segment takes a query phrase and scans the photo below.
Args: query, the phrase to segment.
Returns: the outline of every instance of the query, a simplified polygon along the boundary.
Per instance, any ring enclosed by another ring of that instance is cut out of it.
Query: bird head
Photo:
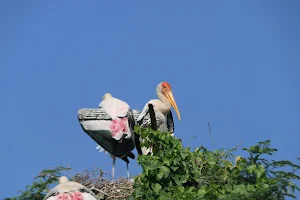
[[[160,92],[167,98],[171,105],[174,109],[175,110],[179,120],[181,119],[179,110],[177,106],[176,102],[173,95],[171,85],[167,82],[163,82],[161,83],[157,86],[158,93],[159,92]]]
[[[103,97],[102,99],[104,100],[107,99],[112,98],[112,95],[110,93],[106,93]]]
[[[68,182],[68,178],[65,176],[61,176],[59,179],[59,183],[62,184]]]

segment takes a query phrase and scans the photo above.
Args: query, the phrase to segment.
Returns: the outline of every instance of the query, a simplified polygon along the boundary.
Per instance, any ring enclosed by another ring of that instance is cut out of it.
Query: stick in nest
[[[100,169],[96,169],[89,171],[86,169],[81,173],[77,173],[74,177],[74,181],[78,182],[90,189],[101,199],[107,199],[105,200],[112,199],[126,199],[132,194],[134,190],[133,188],[133,184],[126,179],[124,178],[120,178],[114,181],[109,180],[109,179],[104,177],[104,175],[108,175],[109,174],[102,172],[104,171]]]

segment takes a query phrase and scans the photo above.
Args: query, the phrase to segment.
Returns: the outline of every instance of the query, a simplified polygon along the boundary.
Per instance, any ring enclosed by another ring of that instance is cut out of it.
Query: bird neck
[[[162,113],[167,114],[171,109],[171,105],[168,99],[159,91],[157,91],[158,98],[159,98],[162,103],[161,108],[160,108]]]

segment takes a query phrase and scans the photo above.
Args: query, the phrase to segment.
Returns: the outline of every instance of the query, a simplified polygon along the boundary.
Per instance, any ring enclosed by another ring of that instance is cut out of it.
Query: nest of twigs
[[[81,173],[78,173],[74,176],[73,181],[75,181],[85,186],[94,192],[99,199],[104,200],[121,200],[128,199],[128,197],[134,192],[132,179],[128,180],[127,178],[119,178],[116,180],[112,180],[110,179],[108,174],[104,173],[101,169],[97,169],[91,171],[85,170]]]

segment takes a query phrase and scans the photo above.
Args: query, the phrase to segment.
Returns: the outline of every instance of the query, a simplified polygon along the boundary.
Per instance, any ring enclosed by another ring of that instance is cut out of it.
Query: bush
[[[143,138],[148,137],[152,141],[145,141],[142,145],[147,147],[151,144],[153,147],[153,156],[138,156],[138,163],[143,167],[143,172],[135,179],[134,192],[130,199],[145,199],[149,200],[154,199],[162,200],[173,199],[208,199],[206,200],[218,199],[235,200],[233,199],[256,200],[278,200],[283,199],[287,196],[295,198],[294,193],[295,190],[300,190],[293,182],[293,180],[300,180],[300,177],[296,173],[300,166],[288,161],[271,161],[264,158],[264,155],[271,155],[278,150],[270,147],[270,141],[259,142],[258,144],[249,148],[242,149],[249,153],[249,157],[245,158],[238,156],[233,159],[233,152],[236,148],[227,151],[223,150],[209,151],[204,147],[197,148],[193,151],[189,148],[184,148],[180,140],[172,136],[168,133],[164,133],[157,131],[135,127],[135,131],[139,133]],[[291,171],[286,172],[281,169],[283,167],[290,167]]]

